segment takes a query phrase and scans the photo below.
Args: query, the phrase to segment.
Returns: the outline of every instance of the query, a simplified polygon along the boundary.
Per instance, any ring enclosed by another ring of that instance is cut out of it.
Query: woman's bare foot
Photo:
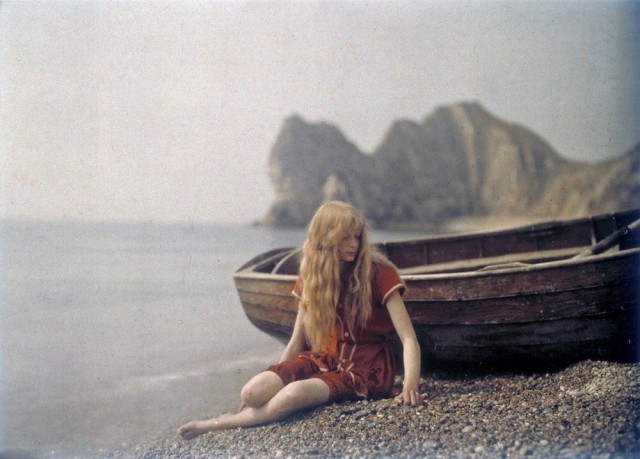
[[[185,424],[178,429],[178,433],[183,439],[188,440],[213,430],[212,420],[207,420],[205,421],[192,421]]]
[[[227,422],[233,419],[233,415],[226,414],[215,418],[199,421],[192,421],[185,424],[178,429],[178,433],[183,439],[188,440],[208,432],[222,430],[229,428],[233,426]]]

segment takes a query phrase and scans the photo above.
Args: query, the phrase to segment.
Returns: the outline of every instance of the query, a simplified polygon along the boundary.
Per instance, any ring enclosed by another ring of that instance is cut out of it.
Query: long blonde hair
[[[366,221],[354,207],[344,202],[332,201],[321,206],[316,212],[309,225],[306,239],[302,247],[302,256],[300,266],[300,275],[303,287],[301,304],[304,309],[304,318],[305,334],[312,349],[318,349],[321,342],[329,333],[336,320],[336,308],[342,296],[347,324],[351,329],[364,328],[372,312],[372,294],[371,281],[374,262],[392,266],[390,261],[369,244]],[[342,273],[338,248],[338,244],[349,231],[360,231],[360,245],[355,259]]]

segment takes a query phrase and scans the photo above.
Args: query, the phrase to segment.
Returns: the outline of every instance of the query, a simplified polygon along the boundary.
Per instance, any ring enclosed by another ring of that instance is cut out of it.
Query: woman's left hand
[[[404,406],[410,406],[417,407],[422,404],[422,396],[416,388],[403,388],[402,393],[395,397],[395,402]]]

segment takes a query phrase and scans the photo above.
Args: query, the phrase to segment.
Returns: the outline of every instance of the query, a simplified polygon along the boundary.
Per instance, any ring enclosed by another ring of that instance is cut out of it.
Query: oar
[[[637,231],[640,227],[640,219],[634,221],[630,224],[614,232],[601,241],[589,248],[573,257],[574,258],[580,258],[592,255],[596,255],[606,251],[619,243],[620,239]]]

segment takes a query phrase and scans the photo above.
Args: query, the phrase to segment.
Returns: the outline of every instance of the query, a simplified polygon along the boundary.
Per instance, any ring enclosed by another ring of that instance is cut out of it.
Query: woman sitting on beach
[[[252,378],[241,391],[241,411],[206,420],[189,422],[179,428],[178,433],[186,440],[207,432],[263,424],[284,419],[296,412],[332,402],[365,398],[391,397],[395,373],[390,337],[394,329],[403,345],[404,382],[402,392],[394,399],[401,405],[419,406],[423,401],[418,389],[420,373],[420,350],[412,324],[401,296],[406,288],[392,263],[369,244],[365,220],[357,210],[344,202],[331,202],[319,207],[311,222],[303,245],[299,277],[292,292],[299,300],[299,308],[292,335],[278,364]]]

